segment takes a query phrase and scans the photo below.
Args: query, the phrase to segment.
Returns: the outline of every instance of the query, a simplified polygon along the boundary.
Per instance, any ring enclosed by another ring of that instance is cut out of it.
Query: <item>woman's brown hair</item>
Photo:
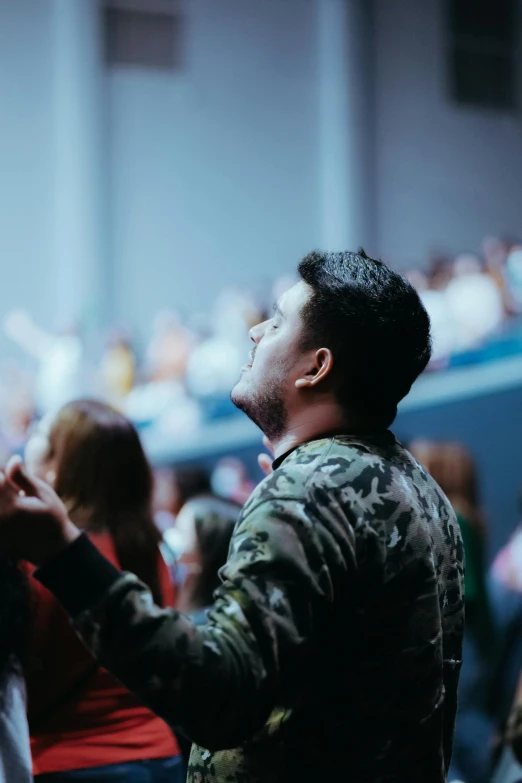
[[[73,521],[89,533],[108,531],[112,537],[120,566],[123,570],[133,573],[150,588],[156,602],[161,605],[162,599],[158,570],[159,544],[162,536],[154,524],[152,509],[152,496],[153,482],[151,470],[135,428],[125,416],[104,403],[88,400],[78,400],[65,405],[59,412],[52,425],[49,436],[50,448],[49,458],[54,460],[56,473],[55,490],[64,502]]]
[[[461,444],[457,442],[435,442],[419,440],[409,444],[409,448],[414,457],[419,461],[439,485],[447,496],[456,512],[461,513],[484,537],[486,532],[484,519],[480,507],[480,503],[475,462],[467,449]]]

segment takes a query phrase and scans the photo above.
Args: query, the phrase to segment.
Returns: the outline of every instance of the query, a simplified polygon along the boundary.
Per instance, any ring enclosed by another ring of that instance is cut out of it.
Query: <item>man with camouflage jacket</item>
[[[404,279],[362,253],[312,253],[299,264],[301,280],[278,301],[273,318],[252,329],[253,353],[231,397],[269,436],[276,454],[272,472],[256,489],[241,513],[207,625],[197,627],[183,614],[154,607],[149,590],[131,575],[123,575],[107,563],[70,521],[55,494],[13,461],[0,479],[0,547],[39,564],[38,578],[63,602],[84,641],[106,667],[169,723],[181,726],[194,742],[188,773],[190,783],[285,783],[335,781],[357,783],[444,783],[450,759],[463,631],[463,550],[456,519],[444,494],[388,430],[399,403],[430,358],[429,319],[415,291]]]

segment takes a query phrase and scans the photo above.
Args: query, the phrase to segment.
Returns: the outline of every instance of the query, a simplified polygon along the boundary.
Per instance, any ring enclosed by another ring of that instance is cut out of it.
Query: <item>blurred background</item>
[[[493,558],[517,525],[522,474],[522,74],[521,0],[102,0],[0,0],[0,250],[3,274],[0,289],[0,432],[3,457],[23,447],[28,429],[36,419],[74,397],[92,395],[112,400],[138,424],[168,507],[174,466],[209,470],[219,494],[242,500],[259,476],[256,460],[260,439],[258,429],[232,408],[228,396],[248,349],[247,329],[264,317],[281,291],[292,284],[296,262],[310,249],[364,248],[409,276],[421,293],[434,322],[434,362],[403,403],[395,430],[406,441],[452,441],[466,447],[476,464],[482,505],[488,520],[488,559]]]
[[[365,249],[410,277],[433,319],[434,360],[401,406],[395,430],[443,486],[459,514],[468,552],[467,598],[474,638],[462,695],[455,755],[459,775],[470,781],[483,780],[495,741],[513,698],[522,650],[522,547],[518,531],[522,477],[522,0],[98,0],[0,0],[0,461],[22,448],[34,423],[73,397],[94,396],[111,401],[137,424],[156,474],[156,520],[167,531],[188,499],[210,493],[241,504],[261,476],[257,463],[261,437],[258,429],[232,407],[228,396],[248,353],[248,328],[265,318],[275,300],[292,282],[298,260],[311,249]],[[493,653],[489,641],[510,638]],[[496,665],[503,655],[501,685]]]

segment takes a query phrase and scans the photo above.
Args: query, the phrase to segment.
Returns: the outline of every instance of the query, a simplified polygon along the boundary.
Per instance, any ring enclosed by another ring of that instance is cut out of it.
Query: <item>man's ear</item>
[[[320,348],[314,355],[312,364],[307,372],[295,382],[295,387],[300,389],[305,388],[313,388],[323,381],[330,373],[334,365],[333,355],[330,349],[324,348]]]

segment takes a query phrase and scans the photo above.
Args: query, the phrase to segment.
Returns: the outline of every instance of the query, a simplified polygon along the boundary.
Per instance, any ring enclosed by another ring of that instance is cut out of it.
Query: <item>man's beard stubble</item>
[[[274,441],[282,437],[286,431],[288,416],[282,395],[274,390],[260,390],[247,397],[235,394],[235,387],[231,393],[231,400],[235,406],[246,414],[261,430],[269,440]]]

